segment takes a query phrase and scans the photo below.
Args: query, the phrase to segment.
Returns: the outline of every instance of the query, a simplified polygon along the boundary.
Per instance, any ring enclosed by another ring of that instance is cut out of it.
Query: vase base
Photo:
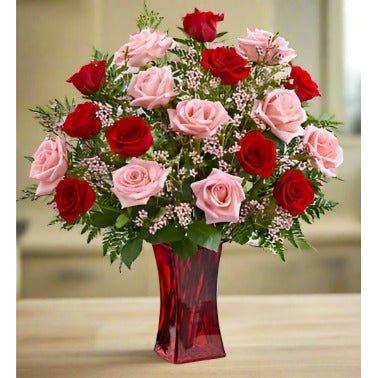
[[[212,353],[206,353],[206,355],[202,355],[200,354],[192,356],[190,355],[182,358],[178,358],[173,355],[168,354],[158,347],[155,347],[154,352],[161,358],[170,363],[175,364],[181,364],[199,361],[209,360],[213,359],[222,358],[226,356],[226,353],[223,351],[219,351]]]

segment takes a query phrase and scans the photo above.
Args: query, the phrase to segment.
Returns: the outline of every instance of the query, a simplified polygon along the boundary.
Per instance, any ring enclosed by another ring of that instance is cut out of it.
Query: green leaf
[[[251,190],[253,186],[253,183],[249,181],[246,181],[244,185],[243,184],[243,189],[245,193],[249,192],[249,190]]]
[[[190,180],[186,180],[183,180],[180,192],[177,192],[178,198],[180,201],[187,202],[191,201],[193,196],[193,193],[190,186],[191,185]]]
[[[242,245],[246,244],[249,241],[254,229],[255,228],[251,225],[247,225],[239,228],[238,232],[234,235],[233,240],[235,242]]]
[[[34,158],[31,156],[24,156],[25,159],[32,163],[34,162]]]
[[[111,251],[110,256],[110,263],[112,264],[118,257],[118,256],[116,252],[117,251],[112,250],[114,251]]]
[[[229,33],[226,31],[225,32],[221,32],[216,35],[216,38],[219,38]]]
[[[194,243],[210,250],[217,251],[222,237],[221,233],[212,225],[207,224],[202,221],[194,221],[188,228],[187,237]]]
[[[122,213],[117,217],[115,225],[116,228],[121,228],[125,226],[128,223],[129,219],[128,214],[126,213]]]
[[[180,38],[175,38],[177,37],[173,38],[174,40],[175,41],[185,45],[189,44],[188,43],[188,41]]]
[[[103,254],[104,257],[107,253],[109,247],[108,243],[104,243],[102,246]]]
[[[121,258],[123,263],[130,269],[132,264],[137,257],[138,257],[141,252],[143,243],[143,240],[139,238],[133,238],[135,239],[128,240],[124,246],[121,250]]]
[[[173,250],[176,253],[181,257],[185,259],[186,258],[196,253],[198,248],[197,244],[192,242],[189,238],[185,237],[183,239],[171,243]]]
[[[90,222],[92,226],[100,228],[108,227],[114,225],[118,216],[118,213],[112,212],[103,213],[101,212],[93,211],[90,216]]]
[[[309,250],[316,251],[316,250],[305,238],[301,229],[300,224],[298,220],[296,220],[293,225],[291,229],[287,232],[287,238],[292,245],[297,248],[303,251],[305,250]]]
[[[81,235],[88,231],[89,227],[89,226],[87,223],[82,229],[80,233]]]
[[[174,242],[180,240],[184,237],[185,233],[185,232],[182,228],[177,226],[174,224],[168,224],[167,226],[157,231],[155,234],[150,236],[145,239],[152,244],[167,243]]]

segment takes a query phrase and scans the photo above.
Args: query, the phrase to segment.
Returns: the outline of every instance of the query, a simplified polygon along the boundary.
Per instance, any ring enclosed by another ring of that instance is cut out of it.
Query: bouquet
[[[195,254],[199,246],[216,251],[221,243],[232,242],[261,247],[285,260],[285,240],[300,249],[311,248],[301,230],[301,221],[310,223],[337,205],[324,197],[323,185],[336,176],[336,170],[343,160],[343,153],[335,133],[340,123],[331,118],[317,118],[309,112],[309,101],[320,95],[318,86],[307,71],[294,63],[296,52],[282,36],[258,29],[249,29],[229,47],[224,40],[226,32],[218,32],[218,27],[224,18],[223,14],[196,10],[183,16],[180,38],[173,38],[158,28],[163,17],[145,7],[137,22],[138,31],[131,35],[126,43],[111,55],[94,50],[92,60],[66,80],[82,94],[82,100],[78,102],[68,99],[51,101],[47,106],[32,109],[47,135],[33,155],[28,157],[31,163],[30,177],[37,182],[23,191],[22,198],[36,199],[45,198],[55,216],[51,223],[58,223],[68,231],[78,224],[88,236],[87,242],[102,234],[103,254],[129,268],[141,252],[143,240],[152,244],[168,244],[182,259]]]

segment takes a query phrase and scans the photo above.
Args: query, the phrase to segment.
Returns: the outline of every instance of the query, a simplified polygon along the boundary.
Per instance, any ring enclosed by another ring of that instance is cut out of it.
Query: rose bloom
[[[46,138],[40,145],[33,155],[34,160],[31,166],[30,173],[30,178],[38,180],[39,182],[36,192],[37,196],[49,194],[55,189],[59,182],[64,176],[68,168],[67,159],[67,150],[65,141],[56,136],[52,136]]]
[[[112,173],[114,186],[112,190],[119,200],[123,209],[124,208],[146,204],[150,198],[158,193],[163,189],[166,178],[169,172],[169,170],[163,168],[156,162],[133,158],[127,165],[113,172]]]
[[[143,154],[153,145],[153,139],[151,131],[151,127],[143,118],[136,116],[128,116],[130,117],[125,117],[117,121],[107,129],[105,135],[111,150],[115,153],[127,157],[135,157]]]
[[[251,131],[244,136],[240,141],[240,150],[236,154],[240,164],[246,172],[265,178],[271,176],[276,168],[276,146],[274,142],[266,137],[259,131]]]
[[[174,88],[174,83],[171,68],[167,66],[161,68],[153,67],[141,72],[133,77],[128,88],[127,93],[135,99],[131,103],[131,105],[145,108],[149,110],[164,106],[166,106],[175,95]]]
[[[114,55],[114,63],[118,66],[124,65],[126,61],[129,66],[136,67],[141,67],[154,60],[163,57],[173,44],[173,40],[164,33],[157,30],[154,30],[147,28],[139,32],[130,35],[129,42],[119,48],[117,52]]]
[[[245,196],[241,184],[242,178],[228,174],[217,169],[213,168],[213,169],[209,176],[205,179],[191,184],[191,188],[196,198],[196,206],[205,212],[206,222],[208,224],[223,222],[229,222],[233,223],[238,222],[241,203],[245,198]]]
[[[310,74],[306,70],[299,66],[292,65],[290,75],[290,80],[285,84],[285,88],[295,90],[296,93],[301,102],[310,100],[315,97],[320,96],[320,92],[317,83],[312,79]]]
[[[293,90],[281,89],[275,89],[267,94],[266,98],[262,101],[256,102],[255,107],[252,111],[254,116],[258,118],[270,127],[270,131],[280,139],[286,143],[288,143],[295,137],[304,135],[304,130],[300,125],[307,120],[307,115],[301,106],[301,102]]]
[[[221,79],[221,84],[228,85],[233,85],[238,83],[239,81],[247,78],[251,69],[247,65],[248,62],[238,54],[234,48],[219,47],[214,49],[207,49],[203,50],[200,63],[203,68],[210,71],[212,75]]]
[[[217,33],[217,23],[224,20],[224,14],[215,14],[210,11],[205,12],[199,11],[196,7],[194,11],[195,12],[186,14],[183,18],[183,27],[186,33],[194,38],[198,41],[203,42],[209,42],[213,41],[216,37]]]
[[[210,137],[216,133],[220,126],[228,122],[230,119],[229,115],[220,102],[214,102],[206,100],[193,99],[179,102],[176,107],[176,109],[168,109],[168,113],[172,130],[181,133],[193,136],[199,138],[206,138]]]
[[[96,135],[100,132],[101,128],[101,122],[99,118],[97,118],[96,113],[99,109],[98,105],[94,103],[89,101],[76,106],[73,111],[68,114],[64,122],[62,129],[65,133],[74,138],[88,139]]]
[[[263,62],[267,64],[286,64],[296,57],[295,50],[288,47],[288,42],[282,37],[278,36],[273,40],[274,35],[270,32],[258,29],[251,30],[247,28],[247,35],[243,38],[237,38],[238,42],[237,49],[238,53],[250,61],[258,63]]]
[[[57,186],[54,199],[60,216],[67,222],[72,222],[80,216],[85,214],[89,210],[90,210],[96,199],[96,194],[87,181],[76,178],[66,178],[61,180]]]
[[[289,170],[283,174],[275,186],[273,191],[273,195],[279,205],[289,212],[291,215],[296,216],[302,214],[309,205],[313,202],[315,192],[311,183],[301,171],[297,170]]]
[[[89,95],[97,92],[101,87],[104,83],[106,78],[106,63],[105,59],[100,61],[93,61],[88,64],[81,67],[79,71],[72,75],[66,82],[72,83],[83,95]]]
[[[305,134],[303,138],[303,143],[308,153],[312,158],[312,165],[315,167],[327,177],[336,177],[336,168],[342,164],[343,160],[343,151],[336,136],[331,132],[322,128],[318,128],[312,125],[308,125],[305,130]]]

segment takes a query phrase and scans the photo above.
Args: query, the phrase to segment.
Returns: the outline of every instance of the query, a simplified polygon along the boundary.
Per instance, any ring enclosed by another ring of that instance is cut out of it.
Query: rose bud
[[[96,135],[100,132],[101,128],[101,123],[100,119],[96,116],[96,112],[99,110],[99,106],[92,102],[85,102],[76,106],[72,112],[68,114],[64,123],[62,129],[65,133],[74,138],[88,139]]]
[[[143,118],[136,116],[128,116],[117,121],[106,130],[106,138],[109,144],[111,151],[125,157],[136,157],[145,153],[153,145],[153,139],[151,131],[151,127]]]
[[[85,214],[92,206],[96,198],[96,194],[87,181],[76,178],[65,178],[57,185],[54,199],[60,216],[67,222],[73,222],[80,216]]]
[[[290,80],[285,84],[285,88],[290,89],[294,89],[297,95],[301,102],[310,100],[315,97],[320,96],[320,92],[317,84],[306,70],[299,66],[292,65],[290,76]]]
[[[305,210],[314,200],[314,189],[311,183],[301,171],[297,170],[289,170],[283,174],[275,186],[273,191],[273,195],[279,205],[289,212],[291,215],[296,216],[302,214]]]
[[[213,41],[216,37],[217,33],[217,23],[224,20],[224,14],[215,14],[211,11],[203,12],[195,8],[194,12],[186,14],[183,18],[183,26],[186,33],[194,38],[200,42],[209,42]]]
[[[238,54],[234,48],[219,47],[214,49],[206,49],[203,51],[200,63],[205,69],[210,71],[213,76],[221,78],[221,84],[228,85],[233,85],[238,83],[239,81],[247,78],[251,69],[247,65],[248,62]]]
[[[244,136],[240,141],[240,150],[236,154],[240,164],[246,172],[264,178],[271,176],[276,168],[276,146],[274,142],[266,137],[259,131],[251,131]]]
[[[106,76],[106,63],[105,59],[100,61],[93,61],[88,64],[81,67],[79,71],[73,74],[66,82],[72,83],[83,95],[90,95],[94,93],[98,92],[102,85],[104,84]]]

